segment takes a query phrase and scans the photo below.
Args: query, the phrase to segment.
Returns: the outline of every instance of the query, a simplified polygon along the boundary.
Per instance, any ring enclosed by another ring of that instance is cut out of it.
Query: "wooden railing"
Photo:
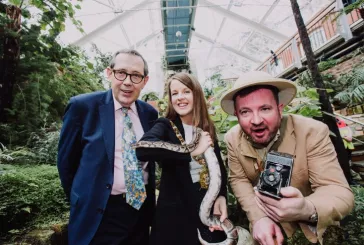
[[[313,51],[319,52],[320,49],[335,44],[337,40],[341,39],[340,31],[338,27],[339,12],[336,9],[336,1],[334,1],[323,10],[315,16],[306,25],[307,30],[309,35]],[[274,52],[276,59],[271,56],[267,59],[256,69],[270,73],[275,76],[279,76],[291,69],[295,67],[300,68],[301,62],[305,57],[298,33],[297,33],[278,49]],[[346,14],[346,19],[344,18],[340,21],[346,21],[351,30],[355,29],[356,25],[364,21],[358,9]]]

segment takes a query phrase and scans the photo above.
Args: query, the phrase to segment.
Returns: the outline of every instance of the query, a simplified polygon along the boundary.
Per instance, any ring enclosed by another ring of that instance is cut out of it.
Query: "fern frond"
[[[355,100],[355,102],[360,104],[360,103],[364,102],[364,84],[362,84],[358,86],[352,91],[352,98],[354,102]]]

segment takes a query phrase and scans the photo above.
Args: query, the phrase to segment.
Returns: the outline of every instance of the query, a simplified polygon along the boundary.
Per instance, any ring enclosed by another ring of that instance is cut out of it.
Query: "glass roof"
[[[84,48],[91,57],[91,45],[96,44],[100,51],[114,53],[117,49],[128,48],[136,48],[146,59],[150,67],[150,79],[144,92],[155,91],[161,95],[164,87],[163,57],[169,52],[173,52],[173,48],[177,49],[178,42],[173,42],[166,51],[164,29],[162,18],[172,16],[178,16],[178,9],[189,9],[189,13],[194,15],[189,24],[191,31],[189,42],[184,42],[185,52],[189,59],[191,71],[198,77],[201,83],[218,71],[226,78],[236,77],[243,72],[255,69],[267,58],[271,55],[269,50],[275,50],[286,42],[297,31],[290,4],[290,0],[163,0],[85,0],[80,3],[81,9],[76,12],[76,18],[82,22],[82,26],[86,34],[81,34],[70,22],[66,22],[66,31],[60,35],[60,41],[65,44],[73,44]],[[304,20],[308,21],[323,8],[333,1],[327,0],[298,0]],[[186,24],[173,28],[186,28]]]

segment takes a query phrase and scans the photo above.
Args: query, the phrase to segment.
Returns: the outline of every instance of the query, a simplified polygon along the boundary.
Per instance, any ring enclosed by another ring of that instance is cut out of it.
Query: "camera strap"
[[[278,139],[277,139],[269,150],[270,151],[278,151],[278,149],[284,138],[284,137],[286,130],[287,125],[288,117],[287,115],[283,115],[281,122],[280,129],[280,135]]]
[[[278,149],[283,140],[285,133],[287,124],[288,116],[284,115],[283,116],[281,122],[280,128],[279,129],[280,135],[272,145],[271,147],[267,146],[264,150],[264,153],[258,151],[260,151],[264,149],[258,149],[254,147],[257,154],[258,161],[255,163],[254,164],[254,168],[260,172],[264,171],[263,166],[266,159],[266,156],[269,151],[278,151]]]

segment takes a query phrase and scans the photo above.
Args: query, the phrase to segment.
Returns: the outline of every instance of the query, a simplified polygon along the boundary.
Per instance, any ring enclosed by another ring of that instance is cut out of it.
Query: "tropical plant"
[[[312,77],[310,72],[307,69],[300,74],[299,75],[297,80],[295,81],[297,85],[298,85],[307,89],[314,88],[315,88],[315,83]],[[326,89],[330,89],[334,91],[340,91],[340,84],[337,84],[335,78],[332,74],[328,73],[325,74],[321,73],[324,85]],[[331,92],[329,95],[332,96]],[[318,65],[322,64],[322,62]]]
[[[163,98],[158,100],[157,99],[157,104],[159,115],[160,116],[162,117],[165,116],[168,104],[168,95]]]
[[[12,90],[12,103],[6,108],[6,119],[0,127],[0,141],[10,148],[15,144],[26,145],[31,134],[42,128],[48,128],[55,122],[59,122],[62,117],[66,105],[70,97],[80,94],[105,89],[102,82],[103,76],[99,74],[108,57],[100,52],[96,52],[95,67],[85,53],[79,49],[72,47],[65,47],[58,43],[56,38],[64,28],[65,19],[69,18],[80,28],[81,23],[73,18],[75,9],[80,7],[75,3],[73,4],[65,0],[59,0],[49,1],[45,0],[29,1],[18,1],[14,0],[9,2],[22,7],[22,23],[18,33],[6,27],[11,20],[4,14],[0,13],[0,26],[5,27],[4,32],[0,32],[1,40],[15,35],[19,40],[20,47],[19,59],[14,77],[14,82]],[[28,7],[38,8],[39,12],[36,17],[29,15]],[[0,50],[3,50],[4,42],[0,42]]]
[[[317,63],[315,57],[308,34],[308,32],[301,13],[297,0],[290,0],[293,14],[297,27],[299,36],[302,43],[302,46],[306,57],[308,69],[313,80],[317,89],[317,93],[319,94],[320,107],[323,112],[333,113],[333,111],[326,88]],[[323,121],[329,128],[337,137],[333,138],[335,149],[337,153],[338,160],[348,182],[352,181],[351,180],[350,169],[347,153],[340,135],[340,133],[337,125],[335,119],[327,114],[323,114]]]
[[[213,96],[217,97],[216,96],[215,93],[215,89],[224,88],[226,88],[227,84],[222,78],[222,74],[219,72],[215,72],[213,75],[208,78],[207,78],[206,82],[203,87],[204,94],[207,99]]]
[[[364,67],[360,67],[355,69],[351,72],[347,74],[340,76],[336,83],[339,83],[342,87],[342,91],[337,94],[333,97],[343,103],[347,104],[351,106],[364,103]]]
[[[150,92],[143,94],[142,99],[142,100],[146,102],[151,101],[158,101],[159,99],[159,98],[156,92]]]
[[[22,229],[29,229],[36,226],[47,225],[53,224],[61,221],[66,220],[69,207],[60,183],[58,172],[55,166],[42,165],[38,166],[31,165],[26,167],[22,166],[6,165],[0,164],[0,218],[2,222],[2,227],[0,231],[0,237],[4,235],[8,232],[14,233],[21,232]]]
[[[285,106],[284,112],[286,113],[297,114],[307,117],[320,117],[322,116],[319,99],[319,96],[316,89],[315,88],[311,88],[307,89],[303,87],[298,86],[298,92],[296,97],[291,104],[286,107]]]
[[[13,160],[13,158],[9,153],[6,147],[0,142],[0,164],[5,163],[3,162],[8,162]],[[0,173],[1,175],[1,171]]]
[[[356,9],[362,10],[364,5],[364,0],[357,0],[355,1],[349,5],[344,8],[344,11],[346,14],[351,12],[352,11]]]

